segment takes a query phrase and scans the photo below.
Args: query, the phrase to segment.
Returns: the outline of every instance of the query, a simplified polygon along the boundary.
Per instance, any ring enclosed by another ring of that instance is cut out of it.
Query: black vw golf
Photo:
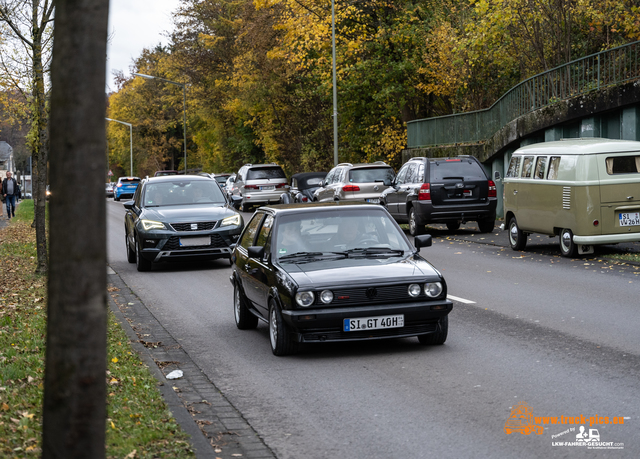
[[[264,207],[258,209],[244,230],[232,255],[232,274],[230,279],[234,287],[234,311],[238,329],[253,329],[260,320],[268,324],[271,348],[275,356],[295,353],[301,343],[348,341],[417,336],[421,344],[443,344],[447,338],[449,313],[453,304],[448,300],[445,280],[436,268],[418,254],[420,247],[431,246],[431,236],[416,236],[414,248],[398,225],[383,207],[366,204],[340,203],[318,203],[307,205],[295,204]]]
[[[243,220],[240,214],[231,208],[217,183],[210,177],[175,175],[146,178],[137,189],[132,201],[125,202],[124,206],[127,210],[125,217],[125,242],[128,262],[136,263],[138,271],[150,271],[154,263],[170,261],[210,260],[220,258],[230,258],[232,245],[236,242],[243,228]]]

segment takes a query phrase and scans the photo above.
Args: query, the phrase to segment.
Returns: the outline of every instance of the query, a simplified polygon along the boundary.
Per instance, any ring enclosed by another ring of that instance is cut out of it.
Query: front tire
[[[129,244],[127,234],[125,234],[125,244],[127,255],[127,261],[130,263],[135,263],[136,261],[136,254],[135,250],[132,250]]]
[[[524,232],[518,227],[517,222],[515,217],[512,217],[509,223],[509,241],[510,247],[514,250],[522,250],[526,247],[527,238]]]
[[[448,332],[448,315],[439,320],[438,327],[436,332],[424,335],[419,335],[418,338],[419,342],[423,345],[441,345],[445,343],[447,338]]]
[[[460,221],[456,221],[458,222],[447,222],[446,225],[448,230],[451,231],[456,231],[460,228],[461,224]]]
[[[419,225],[416,220],[416,216],[414,208],[412,207],[409,212],[409,231],[410,235],[416,237],[414,236],[420,235],[424,233],[424,225]]]
[[[269,334],[272,353],[277,356],[282,356],[294,354],[298,351],[299,344],[293,341],[289,332],[289,328],[283,319],[279,309],[273,301],[270,302],[269,319]]]
[[[246,305],[246,301],[237,282],[234,282],[234,314],[237,328],[242,330],[255,329],[258,324],[258,318],[250,312]]]
[[[566,228],[561,230],[560,237],[560,245],[561,255],[565,257],[575,257],[577,254],[577,245],[573,241],[573,234],[571,230]]]
[[[137,238],[134,235],[135,241],[136,267],[139,272],[144,272],[151,271],[152,267],[152,262],[147,260],[142,257],[142,255]]]

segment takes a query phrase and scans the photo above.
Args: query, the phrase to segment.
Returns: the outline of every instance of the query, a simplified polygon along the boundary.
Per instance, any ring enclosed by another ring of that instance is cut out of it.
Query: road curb
[[[109,306],[127,334],[134,348],[159,382],[159,388],[173,415],[181,426],[191,437],[191,443],[198,459],[218,458],[222,459],[239,457],[252,459],[275,458],[275,454],[262,440],[242,415],[228,400],[181,347],[178,343],[113,269],[107,266],[107,278],[109,290]],[[183,378],[168,381],[165,376],[175,369],[183,370]]]

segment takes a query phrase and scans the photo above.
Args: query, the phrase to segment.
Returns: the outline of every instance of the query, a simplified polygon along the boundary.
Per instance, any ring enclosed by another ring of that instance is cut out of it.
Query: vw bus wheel
[[[457,222],[447,222],[446,225],[448,230],[451,231],[457,231],[460,227],[461,226],[461,222],[459,221],[455,221]]]
[[[561,231],[560,236],[560,243],[561,255],[565,257],[575,257],[577,253],[577,247],[573,240],[573,234],[571,230],[566,228]]]
[[[526,247],[527,238],[524,232],[519,228],[515,217],[512,217],[509,223],[509,239],[510,247],[514,250],[522,250]]]

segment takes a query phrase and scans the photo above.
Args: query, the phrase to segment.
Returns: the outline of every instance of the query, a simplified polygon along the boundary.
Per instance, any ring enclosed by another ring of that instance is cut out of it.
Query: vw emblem
[[[379,186],[377,185],[375,185],[373,189],[375,190],[373,191],[378,191],[379,190]]]
[[[377,297],[378,293],[377,288],[368,288],[366,291],[366,296],[370,299],[374,299]]]
[[[198,230],[198,224],[196,223],[192,223],[191,226],[191,230]]]

